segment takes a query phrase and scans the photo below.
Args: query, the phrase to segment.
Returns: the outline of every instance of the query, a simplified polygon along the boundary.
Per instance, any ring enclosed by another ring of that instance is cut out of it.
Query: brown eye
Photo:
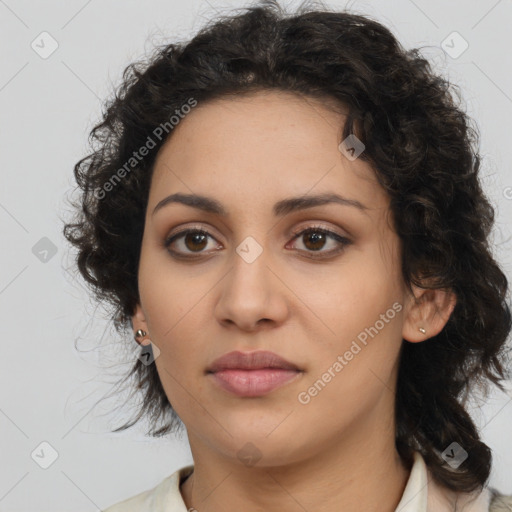
[[[327,239],[326,234],[317,230],[315,231],[311,230],[303,233],[303,239],[305,242],[305,246],[309,249],[315,251],[320,250],[325,244]]]
[[[326,258],[340,253],[344,248],[352,243],[350,240],[334,232],[324,228],[312,226],[295,234],[292,241],[300,241],[305,248],[299,248],[299,251],[304,253],[311,258]],[[209,239],[216,241],[208,232],[202,229],[197,229],[189,228],[174,234],[167,238],[164,245],[172,255],[178,258],[193,258],[195,254],[196,256],[206,255],[209,251],[205,250],[208,246]],[[213,250],[220,245],[213,244]],[[323,250],[326,246],[329,250]]]
[[[187,248],[193,250],[202,250],[207,245],[206,240],[207,242],[207,235],[200,233],[187,233],[184,238],[184,243]]]
[[[213,238],[209,233],[203,230],[193,229],[187,229],[170,237],[165,241],[165,245],[172,253],[182,254],[201,253],[208,244],[208,238]],[[176,251],[176,247],[171,249],[173,244],[179,248]]]
[[[305,249],[298,249],[303,252],[310,253],[310,257],[327,257],[337,254],[343,250],[344,248],[352,243],[349,239],[327,229],[319,227],[310,227],[295,234],[293,240],[300,240]],[[331,241],[330,246],[331,246],[330,250],[322,250],[324,247],[329,246],[329,241]],[[318,252],[319,256],[313,255]]]

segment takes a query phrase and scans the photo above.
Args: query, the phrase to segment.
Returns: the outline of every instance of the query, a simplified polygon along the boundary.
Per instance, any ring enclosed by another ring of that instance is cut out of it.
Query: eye
[[[203,249],[208,245],[208,238],[214,239],[208,232],[202,229],[195,229],[187,228],[173,235],[166,239],[164,245],[169,251],[179,257],[187,254],[192,254],[196,253],[200,254],[204,252]],[[179,249],[170,249],[173,244]]]
[[[344,250],[344,248],[352,243],[349,239],[321,226],[312,226],[295,233],[294,234],[293,241],[300,239],[305,248],[305,252],[312,253],[321,253],[320,257],[313,254],[307,256],[314,258],[322,258],[332,256],[339,253]],[[321,250],[328,244],[329,238],[331,241],[331,249],[323,251]],[[299,250],[304,251],[304,249]]]
[[[310,253],[307,257],[316,258],[323,258],[335,255],[343,251],[346,246],[352,243],[349,239],[321,226],[311,226],[293,234],[292,243],[296,240],[301,240],[305,249],[298,249],[302,252]],[[199,256],[206,253],[204,249],[208,247],[208,239],[216,240],[212,235],[205,230],[200,228],[186,228],[172,235],[165,240],[164,245],[175,257],[181,257],[188,258],[193,257],[194,253]],[[328,244],[330,239],[332,248],[329,250],[323,250]],[[319,252],[319,256],[313,254]],[[218,245],[213,244],[215,249]]]

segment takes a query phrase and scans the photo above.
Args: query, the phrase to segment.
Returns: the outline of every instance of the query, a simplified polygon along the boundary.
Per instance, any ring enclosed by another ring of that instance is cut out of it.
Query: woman
[[[129,326],[143,350],[131,373],[145,398],[137,417],[117,430],[127,428],[146,415],[152,420],[151,435],[162,435],[186,427],[194,464],[178,470],[156,487],[108,508],[108,512],[253,510],[394,511],[510,510],[512,500],[487,487],[492,456],[465,408],[465,397],[474,384],[499,383],[506,377],[504,354],[511,323],[506,278],[492,255],[488,242],[494,212],[480,186],[476,131],[451,96],[449,83],[435,74],[417,51],[405,51],[385,26],[352,13],[304,10],[286,16],[275,2],[265,2],[240,14],[214,22],[186,44],[171,44],[157,51],[147,64],[129,66],[121,88],[92,135],[100,146],[74,167],[82,191],[80,215],[64,229],[67,237],[78,249],[78,268],[100,298],[111,302],[118,329]]]

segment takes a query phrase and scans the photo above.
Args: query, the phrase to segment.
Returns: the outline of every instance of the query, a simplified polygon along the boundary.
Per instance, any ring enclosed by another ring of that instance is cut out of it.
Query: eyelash
[[[300,252],[306,252],[311,254],[308,258],[315,259],[322,259],[337,255],[343,251],[345,247],[353,243],[349,239],[319,225],[314,225],[292,233],[293,236],[291,241],[295,241],[305,234],[310,233],[320,233],[329,238],[333,239],[340,244],[339,248],[328,251],[314,251],[300,250]],[[188,256],[170,249],[169,246],[175,241],[188,234],[199,234],[214,238],[211,234],[201,228],[186,228],[170,236],[165,240],[164,245],[170,253],[177,258],[190,259],[201,257],[201,252],[195,254],[197,255]],[[314,253],[321,254],[321,256],[313,256]]]

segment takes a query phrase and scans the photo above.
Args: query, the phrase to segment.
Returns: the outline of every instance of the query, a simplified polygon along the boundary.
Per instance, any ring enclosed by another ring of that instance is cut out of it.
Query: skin
[[[140,303],[132,318],[134,331],[141,328],[161,351],[155,362],[166,396],[186,426],[195,469],[180,489],[186,505],[201,512],[234,511],[338,511],[341,502],[345,511],[395,511],[410,472],[399,457],[394,444],[394,406],[399,350],[403,342],[421,342],[441,331],[456,304],[454,295],[446,291],[413,288],[414,295],[408,292],[400,273],[400,240],[393,230],[387,194],[377,183],[371,166],[360,159],[350,161],[338,150],[345,116],[317,100],[284,92],[266,91],[199,104],[182,120],[158,154],[149,195],[139,272]],[[303,370],[294,380],[264,396],[246,399],[228,393],[214,384],[204,371],[216,358],[232,350],[251,351],[258,349],[274,351]],[[298,394],[309,389],[350,347],[357,335],[374,324],[397,302],[403,308],[395,315],[307,404],[299,403]],[[326,192],[339,194],[363,204],[365,209],[331,203],[275,217],[271,209],[277,201],[294,196],[313,195]],[[222,203],[229,215],[223,217],[174,202],[153,213],[155,206],[168,195],[177,193],[206,195]],[[328,236],[322,245],[304,234],[294,240],[294,232],[318,225],[350,240],[344,247]],[[167,248],[164,240],[184,227],[207,230],[210,236],[205,241],[181,238]],[[254,237],[263,252],[250,264],[235,251],[247,237]],[[261,458],[253,465],[248,465],[236,455],[250,441]],[[196,259],[176,258],[170,248]]]

